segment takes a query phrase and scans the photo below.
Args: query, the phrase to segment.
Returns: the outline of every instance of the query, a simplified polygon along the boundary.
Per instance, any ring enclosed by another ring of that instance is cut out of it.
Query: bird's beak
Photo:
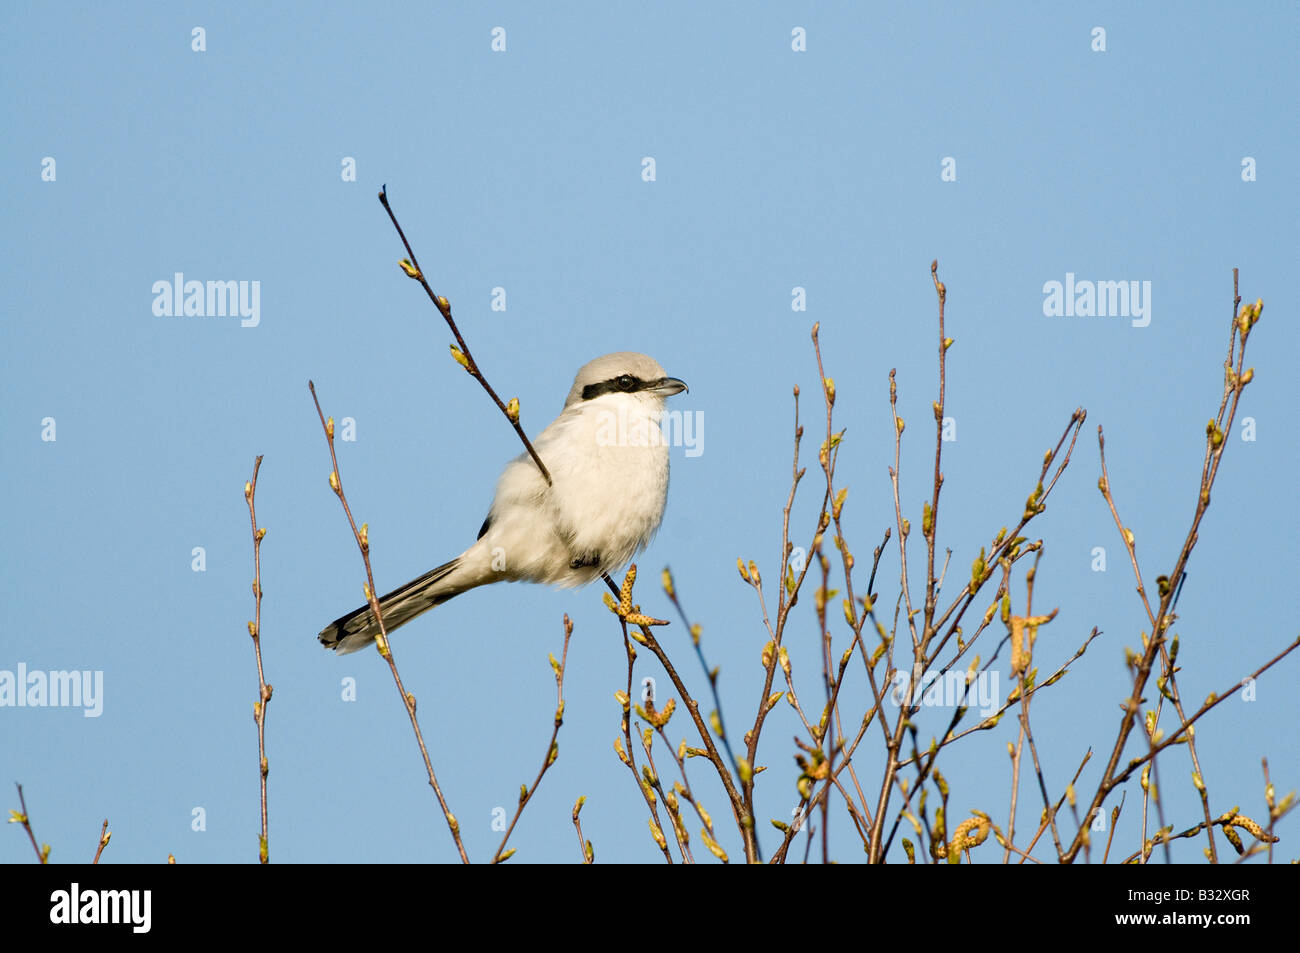
[[[652,393],[662,397],[667,397],[684,391],[688,391],[688,387],[685,382],[675,378],[662,378],[654,383],[649,389]]]

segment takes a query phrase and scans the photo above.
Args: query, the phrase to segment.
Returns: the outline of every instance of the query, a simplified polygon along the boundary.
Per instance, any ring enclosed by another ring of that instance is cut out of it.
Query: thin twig
[[[580,813],[585,803],[585,795],[579,797],[575,804],[571,817],[576,831],[584,864],[589,865],[594,863],[594,848],[590,840],[585,840],[583,836],[580,819]]]
[[[388,201],[385,184],[381,189],[378,198],[390,218],[408,254],[411,268],[402,267],[407,274],[418,281],[447,323],[458,343],[460,357],[455,358],[480,384],[509,421],[548,484],[552,485],[552,477],[520,425],[517,403],[513,410],[502,401],[483,375],[453,318],[448,300],[444,297],[436,294],[429,285],[419,264],[415,254]]]
[[[938,259],[931,263],[931,275],[938,299],[938,362],[939,368],[938,399],[933,407],[936,426],[936,440],[932,489],[932,498],[929,519],[923,521],[923,532],[927,546],[927,574],[924,628],[922,638],[923,644],[927,644],[932,636],[936,594],[936,580],[934,565],[940,496],[943,479],[941,467],[946,389],[946,353],[952,341],[946,338],[945,316],[946,296],[946,286],[937,277]]]
[[[718,688],[719,669],[709,667],[703,653],[701,631],[701,626],[690,622],[676,592],[675,582],[669,568],[663,569],[663,587],[690,634],[697,657],[709,681],[714,701],[714,714],[718,723],[713,726],[726,751],[728,760],[739,774],[739,764],[731,748],[725,726]]]
[[[819,624],[822,634],[824,678],[827,698],[825,711],[831,716],[826,723],[818,722],[819,732],[812,734],[832,768],[842,747],[845,734],[839,703],[839,696],[846,667],[854,650],[861,654],[873,696],[879,698],[883,691],[876,683],[874,670],[860,635],[873,609],[873,602],[868,583],[868,596],[862,600],[863,614],[859,617],[853,577],[855,559],[847,543],[842,522],[842,514],[849,488],[835,489],[835,470],[844,429],[837,434],[833,430],[833,410],[836,394],[833,379],[826,374],[819,339],[819,325],[814,325],[812,337],[826,413],[826,443],[818,458],[826,479],[826,500],[830,501],[830,515],[835,528],[834,543],[840,555],[845,588],[844,608],[846,621],[852,636],[849,649],[841,658],[838,673],[832,681],[830,672],[833,665],[831,635],[826,622],[826,604],[829,585],[829,562],[821,553],[820,545],[815,546],[823,571],[823,583],[816,600]],[[846,757],[845,763],[860,803],[860,807],[845,794],[846,805],[856,824],[860,818],[871,827],[871,811],[851,759]],[[828,829],[830,800],[828,796],[821,801],[822,814],[823,862],[827,862]],[[835,743],[827,753],[824,742],[833,718]],[[871,577],[873,581],[883,544],[875,550]],[[819,519],[819,534],[825,518],[825,502]]]
[[[1272,843],[1279,839],[1263,830],[1257,823],[1235,808],[1211,821],[1209,825],[1221,827],[1226,837],[1240,853],[1242,858],[1248,857],[1255,848],[1262,847],[1262,842]],[[1194,837],[1207,826],[1203,821],[1175,835],[1170,828],[1162,827],[1152,839],[1144,841],[1142,847],[1125,859],[1122,863],[1129,864],[1143,862],[1159,843],[1167,847],[1174,840]],[[1242,845],[1234,830],[1235,827],[1243,827],[1255,837],[1256,841],[1249,850]]]
[[[1112,809],[1110,830],[1108,834],[1106,848],[1102,860],[1103,866],[1107,863],[1117,825],[1118,820],[1121,814],[1126,798],[1127,793],[1126,791],[1121,794],[1121,803]]]
[[[438,783],[422,734],[416,713],[416,697],[405,690],[389,644],[380,605],[377,597],[369,555],[368,528],[365,524],[358,530],[343,489],[335,451],[333,417],[326,420],[316,395],[313,382],[309,381],[309,387],[327,440],[332,466],[329,482],[344,510],[365,564],[367,581],[364,592],[381,632],[375,640],[378,651],[388,664],[396,686],[408,714],[426,769],[429,781],[442,810],[462,862],[468,865],[469,859],[460,837],[458,821],[450,809]]]
[[[1151,750],[1145,755],[1135,758],[1121,771],[1114,776],[1108,785],[1112,789],[1127,780],[1135,770],[1148,762],[1161,752],[1173,745],[1182,743],[1191,732],[1192,726],[1210,711],[1233,696],[1236,692],[1274,666],[1300,647],[1300,636],[1298,638],[1253,672],[1227,687],[1222,693],[1212,694],[1203,705],[1188,718],[1185,723],[1168,736],[1152,746]]]
[[[574,625],[566,613],[563,618],[564,638],[561,659],[557,662],[552,654],[550,658],[557,685],[557,705],[555,710],[552,734],[540,769],[532,785],[521,789],[521,795],[515,812],[492,860],[493,864],[506,860],[514,853],[513,849],[503,854],[507,842],[525,808],[536,792],[543,777],[558,756],[557,736],[562,723],[565,705],[563,694],[563,682],[566,669],[568,649]]]
[[[108,829],[108,819],[104,819],[96,851],[91,865],[97,865],[101,855],[111,839],[111,833]]]
[[[658,800],[662,802],[669,817],[682,862],[688,864],[695,864],[694,856],[689,845],[689,834],[681,817],[680,802],[674,791],[665,789],[653,753],[654,730],[662,728],[661,720],[670,717],[675,707],[675,702],[670,698],[663,712],[657,712],[651,682],[647,687],[643,705],[637,706],[638,714],[650,722],[651,727],[641,730],[640,737],[647,764],[642,767],[643,780],[656,793]],[[724,851],[717,856],[725,863],[730,862]]]
[[[631,734],[631,714],[634,668],[637,653],[628,632],[626,619],[620,619],[626,657],[628,662],[626,689],[616,693],[616,698],[620,703],[622,711],[621,726],[623,738],[616,738],[615,749],[620,760],[630,771],[649,810],[649,824],[652,836],[668,864],[673,863],[658,815],[656,798],[652,787],[637,768],[635,750]],[[603,577],[610,582],[607,574]]]
[[[10,811],[9,823],[21,823],[27,833],[40,864],[47,864],[50,851],[49,845],[39,846],[35,837],[30,822],[21,784],[16,783],[20,804],[20,812]]]
[[[931,263],[931,275],[938,301],[940,321],[939,353],[940,371],[940,395],[933,407],[938,426],[932,503],[927,508],[921,526],[927,542],[926,602],[921,635],[916,632],[907,564],[907,538],[910,532],[910,522],[903,517],[899,485],[901,466],[901,438],[905,425],[897,410],[897,390],[895,370],[891,368],[889,397],[894,431],[894,464],[889,468],[899,537],[901,595],[906,607],[905,622],[913,644],[912,676],[899,709],[898,720],[886,746],[886,762],[877,803],[869,850],[869,862],[878,863],[883,860],[883,833],[886,813],[897,775],[905,726],[909,724],[913,695],[920,677],[924,674],[927,648],[936,629],[934,621],[934,523],[937,513],[937,502],[943,478],[940,469],[942,441],[942,425],[946,380],[946,351],[949,345],[944,336],[944,318],[946,302],[946,286],[937,278],[937,259]]]
[[[259,683],[259,700],[254,704],[255,721],[257,725],[259,752],[260,798],[261,832],[259,838],[259,862],[266,865],[269,859],[267,788],[269,767],[265,746],[265,726],[266,708],[273,695],[273,686],[266,682],[260,645],[260,612],[263,592],[260,581],[260,546],[267,529],[258,527],[255,512],[255,494],[258,476],[263,457],[259,455],[256,459],[251,480],[245,483],[244,493],[249,512],[253,539],[255,576],[252,586],[255,599],[255,620],[248,622],[248,630],[254,644]]]
[[[634,635],[635,640],[647,646],[656,656],[673,683],[705,747],[705,752],[722,782],[743,840],[747,862],[756,862],[757,851],[752,810],[747,807],[733,781],[732,776],[713,741],[711,732],[699,713],[699,703],[690,693],[662,646],[639,614],[631,612],[631,589],[636,577],[636,565],[629,566],[621,589],[605,572],[602,577],[612,592],[619,596],[617,611],[626,631],[626,623],[630,621],[639,628],[639,637]],[[629,670],[636,653],[633,648],[629,653]],[[747,772],[742,771],[741,782],[745,782]]]
[[[708,838],[706,844],[715,855],[722,859],[726,857],[715,846],[717,842],[710,814],[699,804],[691,788],[685,767],[686,751],[685,740],[674,750],[665,731],[671,712],[663,712],[650,712],[655,730],[675,761],[682,780],[674,784],[673,795],[687,801],[695,810],[698,817],[704,825],[703,832]],[[666,803],[670,798],[666,791],[664,795]],[[684,828],[682,832],[684,839]]]
[[[1062,860],[1070,863],[1082,847],[1088,824],[1117,784],[1131,773],[1132,767],[1117,776],[1124,748],[1139,715],[1145,688],[1158,652],[1172,677],[1173,666],[1165,645],[1167,628],[1173,623],[1172,605],[1180,581],[1198,537],[1198,528],[1209,506],[1211,493],[1244,389],[1253,378],[1253,370],[1244,367],[1247,336],[1260,317],[1262,301],[1244,307],[1233,317],[1232,342],[1225,364],[1224,390],[1218,415],[1207,424],[1205,454],[1195,510],[1188,533],[1171,570],[1160,588],[1160,603],[1152,610],[1138,567],[1133,533],[1121,521],[1114,503],[1104,456],[1104,434],[1097,428],[1102,471],[1098,486],[1108,504],[1130,557],[1138,583],[1138,591],[1151,626],[1150,637],[1145,636],[1144,653],[1131,659],[1133,689],[1122,707],[1124,712],[1110,757],[1081,828]],[[1207,796],[1202,794],[1204,820],[1202,829],[1207,833],[1211,863],[1218,860]],[[1172,737],[1187,735],[1190,724],[1208,709],[1204,706],[1191,720],[1186,717],[1175,694],[1171,694],[1183,724]],[[1195,751],[1191,751],[1198,791],[1204,780]],[[1144,763],[1169,744],[1154,745],[1147,757],[1130,764]],[[1239,339],[1241,345],[1233,365],[1234,344]],[[1239,300],[1234,269],[1234,306]]]

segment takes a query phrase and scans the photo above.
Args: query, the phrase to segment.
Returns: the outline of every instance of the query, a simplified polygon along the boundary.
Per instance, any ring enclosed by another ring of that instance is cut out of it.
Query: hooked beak
[[[652,383],[648,390],[653,393],[661,397],[667,397],[684,391],[688,391],[688,387],[685,382],[675,378],[663,378]]]

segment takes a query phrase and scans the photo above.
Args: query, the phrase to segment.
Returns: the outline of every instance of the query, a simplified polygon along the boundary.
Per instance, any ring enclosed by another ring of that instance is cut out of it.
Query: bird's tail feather
[[[393,630],[463,591],[460,587],[449,587],[443,584],[446,578],[461,563],[459,558],[435,568],[384,596],[379,601],[386,631],[391,634]],[[359,650],[374,642],[380,633],[380,628],[367,604],[336,620],[320,632],[319,639],[322,645],[342,655]]]

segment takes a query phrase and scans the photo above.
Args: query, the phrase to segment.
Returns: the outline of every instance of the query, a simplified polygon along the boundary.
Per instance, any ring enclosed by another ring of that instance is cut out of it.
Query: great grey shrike
[[[662,521],[669,478],[669,449],[660,429],[665,398],[688,389],[683,381],[668,376],[654,359],[636,352],[616,352],[595,359],[579,369],[560,415],[535,438],[534,447],[553,478],[550,486],[530,456],[525,452],[507,464],[497,483],[495,495],[476,542],[462,554],[380,598],[385,628],[389,633],[424,612],[474,587],[501,581],[531,581],[567,588],[586,585],[604,574],[617,572],[651,541]],[[375,642],[380,630],[367,604],[336,620],[318,634],[322,645],[344,655]]]

